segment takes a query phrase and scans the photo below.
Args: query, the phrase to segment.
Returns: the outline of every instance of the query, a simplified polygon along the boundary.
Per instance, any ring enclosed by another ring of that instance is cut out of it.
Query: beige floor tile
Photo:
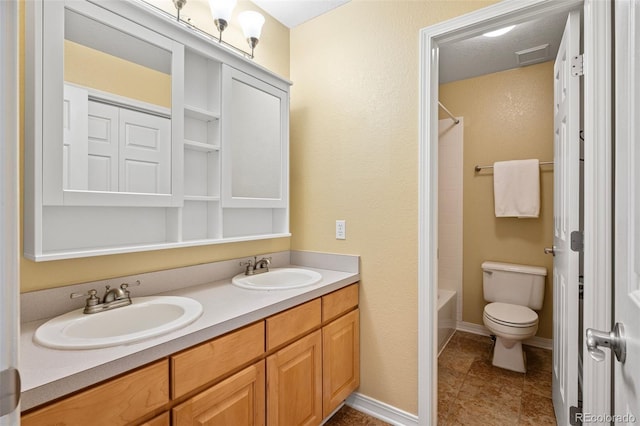
[[[540,426],[551,425],[556,425],[556,422],[551,398],[529,393],[524,393],[522,399],[521,414],[519,424],[522,425]]]
[[[549,398],[552,394],[552,371],[534,370],[529,369],[525,375],[524,380],[524,392],[530,393]]]

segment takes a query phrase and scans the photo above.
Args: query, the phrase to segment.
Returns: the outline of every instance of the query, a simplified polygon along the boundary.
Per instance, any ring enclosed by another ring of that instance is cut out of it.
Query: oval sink
[[[190,298],[173,296],[153,296],[133,298],[131,305],[93,314],[84,314],[82,309],[75,310],[52,319],[40,326],[36,331],[34,337],[35,342],[44,346],[57,349],[86,349],[101,348],[131,343],[170,332],[188,325],[198,319],[202,313],[203,309],[200,303]]]
[[[236,286],[248,289],[263,290],[276,290],[298,288],[312,285],[317,283],[323,278],[320,274],[314,271],[300,268],[276,268],[269,271],[269,272],[253,275],[240,274],[233,277],[232,282]]]

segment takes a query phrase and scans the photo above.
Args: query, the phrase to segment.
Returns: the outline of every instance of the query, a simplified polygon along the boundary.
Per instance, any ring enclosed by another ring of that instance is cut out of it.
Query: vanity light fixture
[[[516,25],[512,25],[500,29],[484,33],[483,36],[488,37],[497,37],[505,34],[512,30],[515,26]]]
[[[209,3],[214,22],[219,32],[219,41],[222,42],[222,33],[227,27],[231,17],[232,12],[235,7],[237,3],[237,0],[209,0]]]
[[[264,15],[254,11],[245,11],[239,14],[238,19],[243,30],[243,32],[251,49],[251,58],[254,59],[254,50],[259,41],[261,35],[261,31],[265,21]]]
[[[219,34],[217,40],[220,44],[232,49],[248,58],[254,59],[254,50],[258,43],[260,38],[265,19],[263,15],[254,11],[246,11],[242,12],[238,15],[238,19],[243,30],[244,35],[251,49],[251,53],[237,47],[223,40],[222,39],[222,32],[228,27],[233,10],[237,4],[237,0],[208,0],[211,12],[214,22]],[[202,34],[211,39],[215,39],[215,36],[199,28],[192,24],[190,19],[181,21],[181,11],[185,6],[188,0],[172,0],[177,12],[177,21],[183,24],[189,28]],[[157,8],[159,12],[172,16],[172,15],[161,9]]]

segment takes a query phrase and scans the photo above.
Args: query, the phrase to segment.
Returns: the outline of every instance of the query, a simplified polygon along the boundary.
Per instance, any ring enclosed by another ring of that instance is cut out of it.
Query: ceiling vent
[[[524,66],[542,62],[552,59],[549,53],[549,44],[544,44],[542,45],[523,50],[515,52],[517,60],[518,66]]]

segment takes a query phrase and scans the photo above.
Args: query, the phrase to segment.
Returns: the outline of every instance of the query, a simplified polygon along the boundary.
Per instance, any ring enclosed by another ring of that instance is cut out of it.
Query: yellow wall
[[[493,193],[493,175],[490,171],[474,172],[475,164],[491,164],[496,161],[516,159],[537,158],[543,161],[553,161],[553,61],[531,66],[440,85],[440,99],[455,115],[464,117],[463,204],[464,229],[463,247],[463,321],[483,325],[482,315],[485,302],[483,298],[481,263],[486,260],[544,266],[549,273],[546,282],[544,306],[539,315],[540,322],[537,336],[552,339],[552,279],[553,257],[544,254],[543,248],[552,246],[553,236],[553,166],[541,166],[541,211],[539,219],[496,218],[494,214]]]
[[[292,123],[291,128],[291,197],[292,249],[360,254],[361,258],[361,393],[412,413],[417,413],[418,361],[417,337],[418,189],[418,137],[419,29],[488,5],[493,2],[469,1],[354,1],[291,30]],[[335,219],[345,219],[347,240],[335,240]]]
[[[167,269],[253,255],[262,253],[286,250],[290,248],[289,238],[276,239],[166,250],[138,253],[36,263],[24,258],[21,261],[21,291],[26,292],[95,280],[106,279],[126,275]],[[256,51],[255,61],[288,78],[289,72],[289,29],[270,17],[266,15],[267,20],[262,40]],[[190,0],[187,4],[185,12],[207,3],[201,0]],[[202,12],[200,19],[204,22],[210,22],[212,27],[212,19],[207,7],[207,13]],[[240,1],[234,16],[241,10],[252,5],[246,1]],[[24,71],[24,37],[21,37],[21,67]],[[21,22],[24,29],[24,3],[21,2]],[[24,133],[21,133],[21,152],[24,153]],[[173,10],[172,0],[166,0]],[[24,79],[20,85],[24,94]]]
[[[171,108],[171,75],[166,74],[65,39],[64,48],[64,77],[65,81],[149,103]]]

